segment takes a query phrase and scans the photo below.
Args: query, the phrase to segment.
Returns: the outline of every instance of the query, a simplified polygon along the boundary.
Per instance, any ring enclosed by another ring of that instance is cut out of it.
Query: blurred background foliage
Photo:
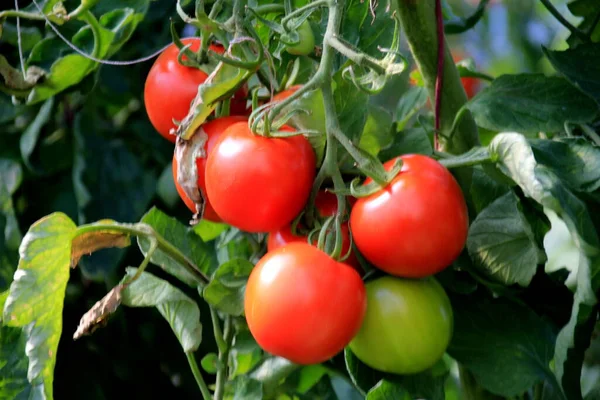
[[[52,212],[61,211],[80,224],[108,217],[123,222],[137,221],[153,205],[186,223],[191,216],[176,194],[171,172],[172,145],[155,132],[146,115],[143,103],[143,84],[152,61],[128,66],[101,65],[77,84],[58,95],[31,105],[12,101],[10,94],[0,93],[0,234],[0,274],[0,292],[7,288],[17,264],[19,242],[31,223]],[[120,309],[108,326],[79,342],[71,339],[81,316],[119,280],[126,266],[139,264],[139,252],[133,247],[127,250],[103,250],[81,260],[80,267],[72,271],[66,297],[63,335],[59,348],[55,381],[55,394],[58,399],[162,398],[166,395],[182,398],[197,398],[197,389],[184,355],[168,325],[154,309]],[[447,37],[456,58],[472,58],[478,70],[495,77],[505,73],[530,72],[553,73],[552,67],[542,58],[541,45],[556,49],[565,48],[568,33],[538,1],[492,0],[483,19],[469,32]],[[182,37],[195,35],[194,28],[184,26],[176,14],[174,1],[104,0],[93,11],[99,16],[112,9],[133,8],[139,14],[131,16],[131,27],[137,26],[130,39],[112,55],[107,54],[111,60],[132,60],[149,55],[170,42],[169,21],[173,20]],[[43,22],[22,21],[24,59],[51,60],[70,51]],[[408,87],[411,67],[371,101],[394,113],[400,96]],[[10,18],[4,22],[0,45],[0,54],[13,66],[19,66],[16,20]],[[456,16],[469,16],[477,6],[477,0],[449,0],[448,5]],[[71,37],[84,25],[74,20],[59,27],[64,36]],[[554,5],[574,24],[580,20],[567,9],[565,0],[553,0]],[[207,334],[198,354],[213,352],[215,345]],[[584,379],[593,382],[599,374],[596,367],[588,365]],[[210,327],[208,309],[200,309],[203,320]],[[77,7],[78,1],[65,1],[67,10]],[[84,36],[79,44],[91,53]],[[3,1],[0,10],[8,9],[12,2]],[[449,386],[448,397],[459,397]],[[27,0],[19,5],[34,10]],[[44,38],[49,38],[46,46],[37,45]],[[410,55],[405,45],[403,54]]]

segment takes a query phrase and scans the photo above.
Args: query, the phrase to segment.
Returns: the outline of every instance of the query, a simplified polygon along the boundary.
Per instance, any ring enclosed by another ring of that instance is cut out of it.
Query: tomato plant
[[[238,122],[247,122],[246,118],[241,116],[231,116],[229,117],[217,118],[206,123],[201,127],[206,134],[207,138],[204,148],[207,155],[211,152],[215,144],[223,132],[231,125]],[[196,213],[196,205],[185,193],[178,181],[178,174],[177,176],[178,165],[176,157],[174,155],[172,163],[173,177],[177,192],[190,211]],[[206,165],[206,157],[197,157],[194,161],[197,171],[197,187],[204,193],[206,193],[205,173]],[[220,222],[221,220],[214,210],[207,198],[204,211],[204,218],[214,222]]]
[[[431,158],[420,155],[406,155],[401,157],[403,164],[400,172],[389,185],[369,196],[359,199],[352,209],[350,224],[356,246],[367,259],[379,268],[393,275],[407,277],[422,277],[435,274],[447,267],[456,259],[465,246],[469,221],[466,204],[459,185],[447,169]],[[383,165],[387,168],[391,168],[395,160],[392,160]]]
[[[300,135],[283,138],[270,138],[254,135],[250,130],[247,123],[235,123],[226,130],[215,144],[207,159],[205,176],[208,198],[217,213],[222,220],[245,231],[254,232],[269,232],[290,223],[306,204],[315,174],[315,158],[312,148],[306,139]]]
[[[6,1],[0,8],[0,369],[0,399],[141,398],[263,399],[592,400],[598,397],[600,254],[600,12],[595,0],[540,1],[535,7],[515,1],[428,0],[383,2],[346,0],[176,1]]]
[[[336,262],[325,253],[306,243],[292,243],[270,252],[260,260],[252,271],[246,288],[244,308],[250,331],[261,347],[270,353],[281,356],[300,364],[313,364],[325,361],[340,352],[348,343],[360,328],[366,309],[365,288],[357,272],[345,264]]]
[[[453,311],[449,300],[442,286],[433,278],[426,278],[422,280],[409,280],[387,276],[366,283],[367,301],[367,310],[364,321],[359,332],[354,338],[349,346],[353,353],[367,365],[381,371],[399,374],[412,374],[421,372],[433,366],[442,357],[451,339],[453,327]]]
[[[207,73],[201,69],[182,65],[178,61],[179,50],[175,44],[171,44],[160,55],[154,63],[146,79],[144,90],[144,105],[149,118],[156,130],[164,137],[174,143],[177,136],[171,134],[171,130],[176,128],[173,120],[181,121],[186,115],[198,91],[198,86],[205,82],[208,77]],[[238,91],[234,97],[231,106],[232,114],[245,114],[247,89],[243,88]],[[184,45],[189,45],[189,50],[198,51],[202,41],[198,38],[186,38],[181,40]],[[221,54],[225,51],[223,47],[218,45],[209,45],[210,50]]]

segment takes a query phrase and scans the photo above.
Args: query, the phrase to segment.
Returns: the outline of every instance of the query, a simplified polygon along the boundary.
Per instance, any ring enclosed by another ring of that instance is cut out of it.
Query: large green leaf
[[[33,394],[31,383],[27,380],[28,360],[25,353],[26,337],[22,329],[4,326],[0,326],[0,367],[0,398],[7,399],[32,399],[41,397],[39,392]]]
[[[20,140],[20,149],[22,158],[28,168],[33,171],[37,171],[33,165],[31,159],[30,159],[34,151],[37,144],[43,127],[47,124],[51,117],[54,103],[54,99],[50,98],[42,105],[36,117],[22,134]]]
[[[156,208],[153,208],[143,216],[141,222],[149,225],[164,238],[177,248],[186,256],[203,272],[207,275],[211,274],[215,267],[216,261],[213,251],[207,244],[203,242],[193,229],[185,226],[175,219],[163,213]],[[158,248],[151,257],[151,262],[159,266],[169,273],[182,281],[192,287],[197,287],[197,280],[180,263]],[[150,242],[147,238],[140,236],[138,239],[138,244],[143,254],[146,255],[150,246]]]
[[[554,51],[544,48],[544,52],[554,67],[572,83],[583,92],[588,94],[600,103],[600,66],[600,43],[587,43],[564,51]],[[593,6],[597,7],[597,3]]]
[[[133,154],[121,140],[107,140],[97,127],[102,126],[102,122],[93,112],[93,108],[87,106],[82,112],[78,113],[74,121],[75,139],[75,150],[73,172],[73,184],[78,207],[80,224],[107,218],[123,222],[135,222],[141,217],[148,206],[155,192],[156,178],[151,171],[145,170],[140,159]],[[102,280],[113,272],[124,254],[122,250],[101,251],[81,260],[80,266],[88,278]]]
[[[520,207],[520,202],[516,195],[511,191],[496,200],[482,211],[475,219],[470,227],[467,242],[468,251],[475,264],[486,274],[507,285],[516,284],[523,286],[528,286],[536,272],[537,266],[544,260],[544,255],[536,244],[533,232]]]
[[[371,368],[359,360],[348,347],[344,353],[347,370],[353,383],[365,394],[369,393],[370,391],[384,380],[397,386],[397,390],[403,389],[409,393],[414,398],[425,398],[429,400],[444,400],[444,383],[447,377],[447,370],[444,368],[439,369],[437,365],[433,368],[417,374],[402,376],[380,372]]]
[[[391,132],[392,126],[392,116],[384,109],[375,105],[369,104],[368,107],[368,113],[366,122],[360,138],[359,146],[364,150],[373,155],[377,155],[381,149],[390,145],[392,140],[392,136]]]
[[[218,310],[225,313],[236,316],[242,315],[244,310],[244,294],[248,278],[254,266],[250,261],[243,259],[233,259],[219,266],[213,275],[209,284],[205,286],[202,291],[202,295],[204,299]]]
[[[455,310],[454,331],[453,337],[447,352],[471,372],[482,387],[495,394],[508,397],[522,394],[536,383],[545,379],[556,382],[549,365],[553,355],[555,335],[547,323],[529,309],[516,303],[501,299],[494,300],[489,297],[475,297],[469,296],[452,296],[452,305]]]
[[[49,38],[41,41],[34,47],[27,62],[28,66],[37,65],[47,69],[47,75],[41,83],[35,86],[28,96],[27,104],[33,104],[44,100],[69,87],[77,84],[92,71],[98,67],[97,63],[79,54],[73,53],[63,56],[62,52],[54,52],[53,48],[65,46],[58,38]],[[74,44],[85,52],[101,59],[109,57],[117,51],[131,35],[144,16],[131,8],[114,9],[101,16],[99,20],[99,36],[97,44],[90,27],[86,25],[77,32],[72,38]]]
[[[197,303],[176,287],[161,279],[144,271],[136,280],[125,288],[122,293],[122,304],[131,307],[156,307],[162,316],[167,320],[185,352],[193,352],[197,350],[202,340],[202,326],[200,322],[200,311]],[[134,276],[138,268],[127,268],[127,274],[122,282]]]
[[[26,354],[29,360],[27,378],[33,387],[32,390],[44,398],[53,399],[53,382],[57,348],[62,330],[62,310],[66,287],[69,276],[71,257],[71,242],[76,229],[75,224],[63,214],[55,213],[40,220],[33,224],[24,238],[20,250],[21,258],[3,310],[3,321],[6,326],[22,328],[26,341]]]
[[[551,169],[563,183],[573,190],[585,192],[592,192],[596,190],[600,187],[600,148],[593,145],[584,139],[578,138],[564,138],[559,140],[529,140],[535,158],[537,162]]]
[[[396,383],[385,380],[382,380],[374,387],[367,393],[366,400],[411,400],[413,399],[407,391],[402,388],[402,386]]]
[[[524,133],[551,132],[561,131],[566,121],[583,123],[591,121],[598,112],[598,106],[593,100],[571,85],[566,79],[559,77],[548,77],[536,74],[521,74],[517,75],[503,75],[493,81],[491,85],[483,90],[467,104],[473,115],[478,126],[495,131],[515,131]]]
[[[340,124],[340,127],[343,133],[356,143],[358,142],[367,121],[368,109],[368,94],[357,90],[355,85],[342,77],[342,72],[340,71],[333,76],[335,85],[334,98],[336,110]]]
[[[598,300],[595,293],[600,289],[600,250],[599,241],[593,222],[584,203],[578,198],[563,184],[552,170],[545,166],[537,163],[532,149],[524,136],[514,133],[499,134],[490,143],[490,153],[493,159],[497,160],[499,168],[509,177],[518,184],[526,196],[530,197],[544,207],[553,211],[565,222],[574,241],[580,252],[577,280],[577,287],[570,321],[560,332],[556,341],[555,354],[556,375],[567,398],[578,399],[582,398],[579,380],[585,351],[589,345],[593,327],[596,320]]]

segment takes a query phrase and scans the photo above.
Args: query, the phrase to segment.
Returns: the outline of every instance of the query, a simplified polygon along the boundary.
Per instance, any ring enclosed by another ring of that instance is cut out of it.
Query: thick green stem
[[[402,26],[414,57],[416,61],[430,95],[431,100],[435,98],[435,87],[437,71],[437,31],[435,11],[435,0],[395,0],[394,4],[401,20]],[[447,45],[445,45],[444,80],[441,92],[443,100],[440,111],[440,128],[443,133],[451,130],[455,115],[458,111],[467,101],[467,97],[462,85],[459,74]],[[471,114],[465,116],[457,127],[457,132],[449,139],[440,138],[440,149],[452,153],[462,153],[479,144],[478,131]]]
[[[83,10],[81,14],[80,14],[78,18],[83,21],[87,23],[90,27],[94,38],[94,45],[92,53],[92,57],[97,58],[100,56],[100,51],[102,47],[101,39],[102,37],[101,32],[101,28],[99,23],[95,16],[88,10]]]
[[[227,316],[224,323],[223,333],[221,337],[225,347],[219,349],[218,360],[218,365],[214,397],[215,400],[222,400],[224,397],[225,383],[227,379],[228,371],[228,363],[230,346],[233,335],[233,329],[231,321],[231,317]],[[215,329],[215,337],[218,335]],[[216,343],[219,343],[218,338]]]
[[[26,19],[31,20],[44,20],[44,16],[41,14],[28,12],[17,10],[5,10],[0,12],[0,21],[8,17],[17,17]]]
[[[195,358],[193,352],[186,352],[186,356],[191,370],[200,390],[203,400],[212,400],[212,395],[205,381],[204,380]]]
[[[87,233],[98,232],[116,232],[134,236],[141,236],[156,240],[159,249],[167,254],[174,260],[183,266],[196,280],[201,287],[209,282],[209,278],[198,268],[194,262],[189,259],[176,247],[161,236],[148,225],[137,224],[123,225],[94,223],[94,224],[80,226],[77,230],[76,235],[77,236]]]

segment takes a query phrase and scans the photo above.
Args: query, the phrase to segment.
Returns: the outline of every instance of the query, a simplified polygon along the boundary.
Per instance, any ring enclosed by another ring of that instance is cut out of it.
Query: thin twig
[[[212,400],[212,395],[209,390],[207,385],[200,371],[193,352],[186,352],[186,356],[191,370],[201,392],[203,400]]]
[[[564,26],[574,35],[584,42],[588,42],[589,38],[586,34],[573,25],[555,8],[549,0],[540,0],[547,10]]]

